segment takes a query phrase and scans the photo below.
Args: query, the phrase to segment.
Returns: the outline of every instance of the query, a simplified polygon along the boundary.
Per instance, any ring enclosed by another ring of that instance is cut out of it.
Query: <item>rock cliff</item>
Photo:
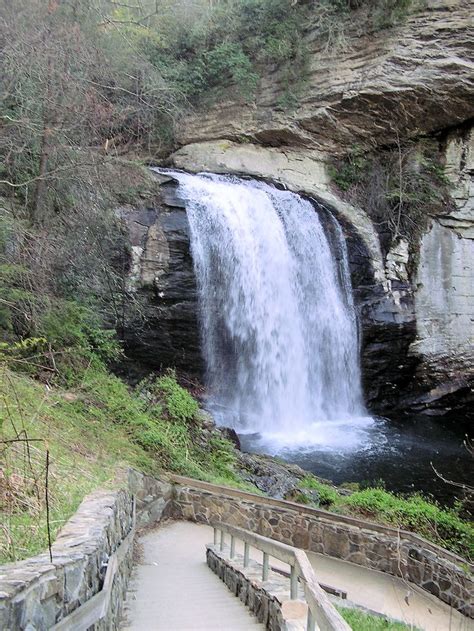
[[[252,142],[268,146],[305,148],[328,153],[344,153],[356,143],[369,147],[396,142],[399,137],[414,137],[435,132],[461,123],[474,115],[474,98],[472,3],[468,0],[427,0],[422,3],[412,3],[412,10],[401,25],[377,31],[364,30],[364,19],[354,14],[350,24],[344,24],[344,43],[329,43],[318,35],[318,29],[309,23],[306,35],[310,60],[305,89],[299,94],[297,107],[289,113],[278,104],[287,86],[275,68],[262,81],[254,103],[246,105],[234,100],[227,100],[185,119],[178,127],[179,141],[182,145],[218,139]]]
[[[460,0],[429,0],[415,9],[400,26],[376,32],[358,32],[357,21],[347,27],[347,46],[330,51],[322,45],[310,23],[306,35],[311,54],[307,85],[292,112],[277,105],[286,86],[275,68],[262,81],[253,105],[230,99],[184,119],[177,128],[180,147],[169,159],[175,166],[186,170],[251,175],[278,183],[318,201],[339,219],[348,243],[354,291],[362,329],[362,360],[366,398],[371,409],[380,412],[404,410],[440,413],[464,407],[472,401],[474,322],[474,208],[473,159],[474,71],[471,2]],[[196,294],[185,211],[170,182],[163,181],[161,200],[154,209],[129,209],[124,213],[131,230],[133,260],[132,272],[137,292],[146,298],[148,321],[146,335],[131,336],[136,354],[153,366],[175,365],[202,376],[197,317]],[[398,239],[383,248],[378,227],[364,210],[341,199],[329,176],[327,164],[336,155],[344,155],[355,145],[374,151],[387,145],[428,136],[436,138],[451,185],[452,206],[442,215],[428,212],[425,231],[416,243]]]
[[[184,206],[175,194],[176,186],[170,178],[154,176],[159,185],[159,191],[155,197],[137,205],[129,205],[118,208],[116,212],[123,221],[128,232],[130,265],[127,280],[128,288],[139,307],[134,310],[139,314],[128,321],[123,332],[127,355],[135,364],[138,373],[175,367],[189,374],[203,376],[204,368],[200,348],[196,285],[190,248],[189,227]]]
[[[262,81],[254,104],[247,105],[231,99],[185,119],[179,129],[180,147],[171,159],[178,168],[252,175],[274,181],[318,200],[339,218],[348,240],[354,289],[362,327],[362,361],[367,401],[372,409],[383,412],[395,409],[440,413],[468,405],[472,396],[473,375],[474,307],[473,234],[474,220],[473,150],[474,81],[472,7],[465,0],[430,0],[414,9],[402,25],[377,32],[359,33],[356,21],[348,27],[346,48],[331,51],[323,47],[310,23],[306,35],[311,52],[307,87],[299,97],[297,107],[289,113],[277,105],[284,88],[276,69]],[[452,206],[444,215],[428,216],[427,229],[417,244],[397,240],[383,253],[377,226],[364,210],[341,200],[329,179],[327,164],[335,155],[345,155],[354,145],[375,151],[387,145],[428,136],[437,138],[451,187]]]

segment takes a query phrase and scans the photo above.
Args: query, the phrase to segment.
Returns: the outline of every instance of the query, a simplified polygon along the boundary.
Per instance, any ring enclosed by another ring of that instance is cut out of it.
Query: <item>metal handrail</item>
[[[225,546],[225,534],[231,535],[229,555],[231,559],[235,557],[235,540],[241,540],[244,544],[243,567],[248,567],[250,559],[250,545],[263,553],[262,572],[262,581],[268,580],[269,566],[269,558],[273,557],[289,565],[291,569],[290,576],[290,599],[295,600],[298,596],[298,580],[302,582],[306,601],[308,605],[307,631],[351,631],[350,627],[336,610],[319,584],[314,571],[305,552],[294,547],[228,524],[218,523],[213,523],[214,533],[214,545],[219,547],[222,552]]]

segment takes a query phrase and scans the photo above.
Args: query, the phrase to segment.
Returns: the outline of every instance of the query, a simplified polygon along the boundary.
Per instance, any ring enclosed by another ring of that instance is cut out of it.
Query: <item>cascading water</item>
[[[345,446],[353,429],[368,421],[361,396],[357,327],[352,297],[346,251],[339,225],[334,221],[341,255],[339,269],[317,213],[311,202],[291,192],[279,190],[264,183],[208,174],[194,175],[172,172],[179,183],[179,193],[185,199],[191,232],[191,245],[199,292],[204,359],[207,365],[211,409],[218,421],[243,433],[256,433],[276,450],[282,447],[321,444]]]

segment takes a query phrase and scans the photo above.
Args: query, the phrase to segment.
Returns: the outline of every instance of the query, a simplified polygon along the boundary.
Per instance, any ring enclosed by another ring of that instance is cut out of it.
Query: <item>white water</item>
[[[204,359],[207,366],[211,409],[218,421],[243,433],[258,433],[263,443],[275,451],[288,447],[323,445],[337,449],[352,447],[362,439],[360,432],[371,420],[367,417],[362,400],[357,329],[345,245],[340,227],[334,219],[340,263],[336,262],[316,210],[310,202],[297,195],[259,182],[206,174],[195,175],[172,172],[180,184],[179,193],[186,201],[191,233],[191,244],[199,292]]]

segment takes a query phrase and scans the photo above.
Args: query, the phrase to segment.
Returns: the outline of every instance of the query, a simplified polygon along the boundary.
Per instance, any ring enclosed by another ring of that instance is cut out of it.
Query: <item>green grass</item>
[[[455,509],[443,508],[433,501],[425,498],[419,494],[412,494],[405,497],[389,492],[382,488],[368,488],[356,491],[349,495],[341,495],[335,487],[323,483],[313,476],[309,475],[300,482],[301,489],[311,489],[317,491],[320,499],[317,505],[336,513],[352,515],[414,532],[439,545],[455,552],[469,559],[474,558],[474,528],[473,524],[462,519]],[[306,497],[303,503],[309,503]]]
[[[173,373],[141,384],[133,390],[111,373],[99,362],[92,362],[87,368],[79,372],[69,387],[47,387],[29,376],[11,371],[5,363],[0,368],[0,479],[0,498],[1,527],[0,563],[21,559],[44,550],[47,544],[45,489],[46,451],[50,458],[49,480],[50,520],[53,539],[59,529],[77,508],[83,497],[99,486],[116,486],[117,473],[123,466],[133,466],[146,473],[158,475],[166,470],[212,482],[255,491],[253,486],[241,480],[234,471],[235,453],[230,442],[216,436],[204,442],[197,402],[176,382]],[[17,437],[33,439],[33,442],[9,442]]]
[[[351,609],[343,607],[337,607],[338,611],[354,631],[405,631],[410,629],[416,631],[413,626],[408,626],[402,623],[389,620],[383,617],[372,615],[356,609]]]

